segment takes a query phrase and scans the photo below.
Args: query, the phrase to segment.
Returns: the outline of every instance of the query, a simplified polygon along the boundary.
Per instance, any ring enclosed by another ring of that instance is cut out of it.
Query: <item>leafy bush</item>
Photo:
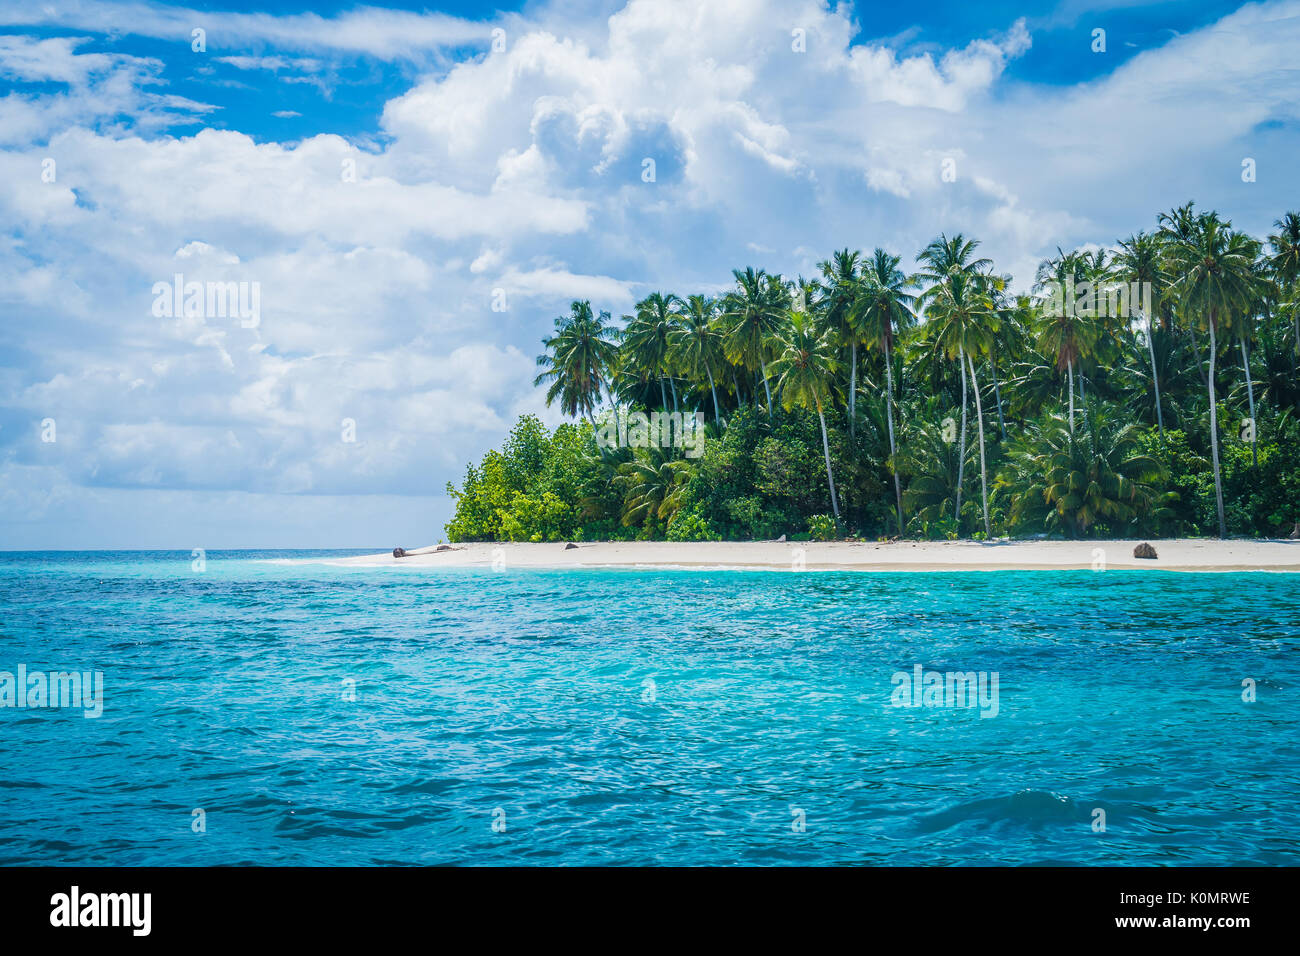
[[[536,417],[524,416],[516,423],[500,452],[490,450],[478,467],[470,465],[460,489],[448,482],[447,493],[455,502],[455,512],[445,529],[450,542],[507,540],[516,541],[558,541],[578,536],[585,518],[599,517],[599,501],[595,510],[587,505],[584,489],[594,482],[593,466],[586,459],[586,446],[594,445],[590,426],[564,424],[551,435]]]
[[[835,522],[831,516],[821,514],[811,516],[808,521],[808,532],[812,541],[829,541],[837,537],[837,530]]]
[[[667,541],[722,541],[721,535],[714,531],[705,518],[694,511],[678,510],[668,523],[667,534]]]

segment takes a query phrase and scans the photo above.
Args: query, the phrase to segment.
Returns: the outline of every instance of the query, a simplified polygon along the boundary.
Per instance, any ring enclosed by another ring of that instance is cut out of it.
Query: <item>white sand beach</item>
[[[571,549],[564,543],[527,543],[487,542],[415,549],[400,559],[389,553],[330,560],[332,564],[351,566],[407,566],[411,567],[482,566],[546,568],[601,567],[643,567],[740,568],[780,570],[935,571],[1102,569],[1158,569],[1178,571],[1300,571],[1300,541],[1268,540],[1155,539],[1150,542],[1159,554],[1156,560],[1134,558],[1135,540],[1052,541],[838,542],[579,542]]]

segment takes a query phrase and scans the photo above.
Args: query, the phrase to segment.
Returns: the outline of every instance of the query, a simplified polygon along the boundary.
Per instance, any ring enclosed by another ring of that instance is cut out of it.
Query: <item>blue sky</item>
[[[526,411],[559,421],[530,383],[540,337],[574,297],[620,314],[650,290],[715,292],[743,265],[807,276],[834,248],[884,246],[909,258],[939,230],[968,232],[1020,286],[1055,247],[1113,243],[1190,198],[1259,234],[1296,202],[1300,2],[830,5],[804,0],[632,1],[470,5],[221,2],[188,6],[109,0],[0,3],[0,548],[415,546],[438,539],[450,506],[442,490]],[[261,301],[255,323],[220,314],[157,314],[155,284],[183,280],[257,287]]]

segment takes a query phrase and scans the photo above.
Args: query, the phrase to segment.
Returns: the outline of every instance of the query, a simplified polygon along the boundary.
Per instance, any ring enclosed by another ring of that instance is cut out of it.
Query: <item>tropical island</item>
[[[576,301],[544,342],[536,382],[573,422],[549,431],[535,416],[521,417],[504,444],[447,489],[456,506],[445,532],[451,542],[851,540],[990,541],[997,538],[1124,539],[1191,537],[1300,537],[1300,213],[1285,213],[1264,240],[1245,234],[1217,213],[1187,203],[1112,246],[1061,251],[1040,263],[1030,291],[1018,294],[969,236],[941,234],[918,253],[914,272],[885,249],[834,252],[812,279],[735,269],[734,286],[716,295],[651,293],[618,323],[587,301]]]

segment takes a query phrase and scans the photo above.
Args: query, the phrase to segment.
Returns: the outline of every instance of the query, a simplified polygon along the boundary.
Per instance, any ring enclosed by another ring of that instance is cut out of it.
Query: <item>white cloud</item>
[[[124,3],[111,0],[74,0],[53,4],[8,0],[0,4],[0,21],[13,27],[60,27],[109,34],[124,32],[177,42],[189,50],[193,28],[205,29],[209,53],[251,44],[270,44],[285,50],[314,50],[367,55],[389,59],[425,59],[437,48],[490,42],[490,29],[481,24],[437,13],[416,13],[361,6],[330,18],[311,13],[278,16],[270,13],[237,13],[188,9],[156,3]]]
[[[21,35],[0,36],[0,77],[30,83],[53,83],[67,88],[56,92],[10,92],[0,99],[0,145],[19,145],[47,139],[52,133],[73,127],[117,124],[121,116],[131,116],[131,124],[139,131],[152,131],[190,122],[212,111],[214,107],[172,94],[156,92],[163,67],[162,61],[119,54],[77,53],[77,48],[88,42],[88,38],[62,37],[40,39]]]

